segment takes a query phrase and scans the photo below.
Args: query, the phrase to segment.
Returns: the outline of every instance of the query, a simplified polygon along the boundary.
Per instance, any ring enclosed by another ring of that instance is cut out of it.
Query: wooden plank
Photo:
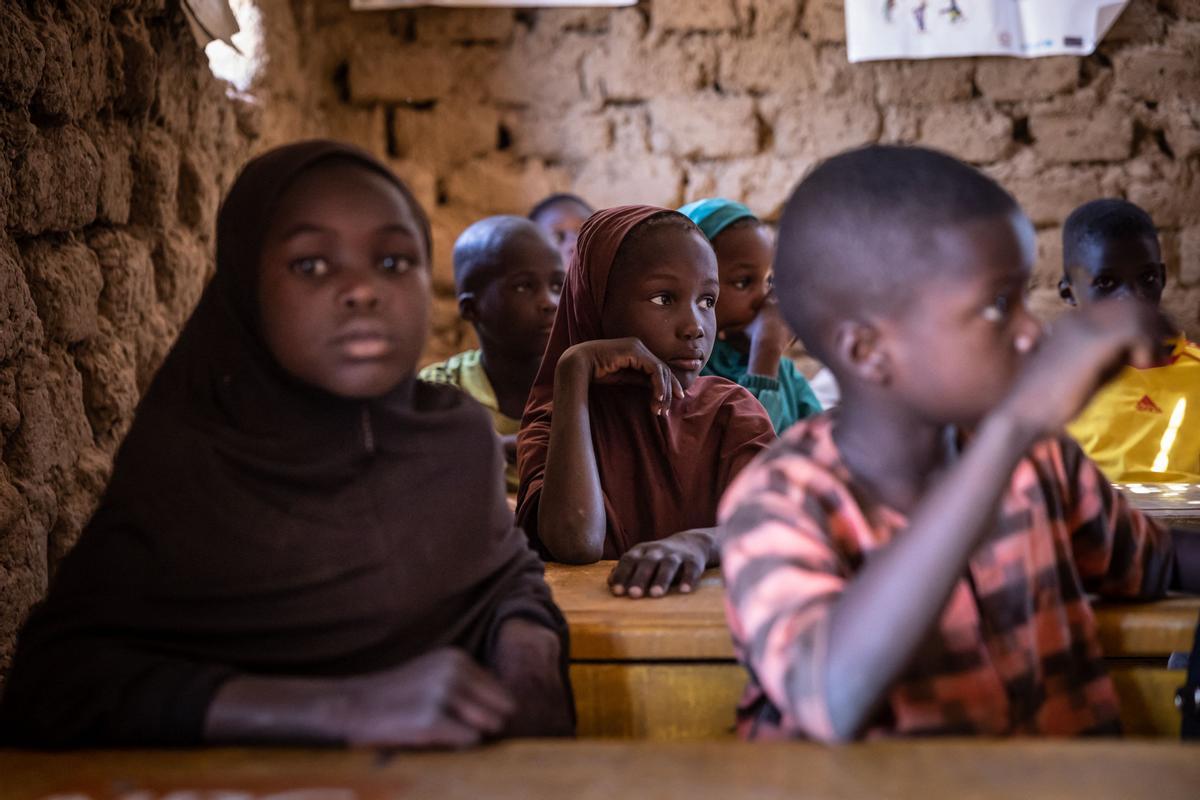
[[[31,800],[70,793],[77,800],[108,798],[166,800],[168,793],[194,800],[261,800],[286,790],[294,800],[371,800],[387,798],[459,798],[609,800],[624,796],[698,800],[889,797],[896,798],[999,800],[1008,798],[1078,800],[1142,798],[1192,800],[1200,783],[1200,748],[1164,741],[940,740],[886,741],[831,748],[804,743],[744,743],[733,741],[696,743],[523,741],[456,753],[406,753],[387,758],[368,751],[205,750],[197,751],[105,751],[50,754],[0,751],[0,792],[6,800]]]
[[[1175,690],[1185,683],[1186,671],[1116,664],[1110,664],[1110,673],[1120,701],[1122,725],[1127,736],[1178,738],[1180,734],[1181,717],[1174,705]]]
[[[733,660],[734,654],[724,615],[721,578],[718,570],[708,570],[695,593],[634,600],[611,595],[605,581],[615,562],[602,562],[584,566],[547,565],[547,580],[572,629],[571,656],[576,660],[664,661],[669,660]],[[1153,603],[1098,605],[1096,611],[1100,642],[1107,657],[1165,657],[1174,651],[1189,651],[1200,614],[1200,597],[1179,597]]]
[[[746,683],[746,675],[738,664],[671,663],[660,664],[616,663],[573,663],[571,673],[578,714],[579,737],[628,738],[661,741],[696,741],[727,738],[733,734],[734,710]],[[1185,682],[1186,672],[1133,664],[1108,662],[1114,685],[1120,701],[1122,725],[1127,736],[1178,738],[1181,718],[1174,706],[1174,690]]]
[[[675,663],[640,664],[620,663],[576,663],[571,666],[571,675],[578,716],[578,736],[584,737],[629,738],[662,741],[693,741],[726,738],[734,736],[735,708],[746,682],[746,673],[735,663]]]
[[[572,658],[578,660],[624,660],[647,661],[678,660],[733,660],[734,653],[723,610],[723,591],[719,570],[708,570],[694,593],[687,595],[673,593],[661,598],[634,599],[613,596],[608,588],[607,578],[616,562],[608,561],[582,566],[548,564],[546,570],[547,581],[570,626]]]
[[[1200,597],[1177,597],[1151,603],[1121,604],[1116,603],[1098,604],[1095,609],[1100,643],[1107,657],[1167,657],[1172,651],[1189,652],[1200,617]]]

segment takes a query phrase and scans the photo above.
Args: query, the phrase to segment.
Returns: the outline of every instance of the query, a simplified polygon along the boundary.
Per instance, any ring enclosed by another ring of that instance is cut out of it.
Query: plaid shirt
[[[1119,733],[1118,702],[1105,668],[1087,592],[1130,598],[1162,595],[1174,561],[1168,535],[1130,507],[1072,441],[1064,437],[1039,442],[1017,466],[996,514],[994,532],[973,554],[964,575],[955,586],[933,634],[891,689],[868,727],[867,734],[1062,734]],[[728,618],[739,657],[751,677],[738,711],[739,731],[746,738],[801,736],[827,740],[834,736],[822,687],[826,645],[834,604],[870,552],[884,546],[908,524],[900,513],[867,500],[855,487],[832,439],[832,416],[826,414],[798,424],[738,476],[725,495],[718,514],[727,531],[722,557]]]

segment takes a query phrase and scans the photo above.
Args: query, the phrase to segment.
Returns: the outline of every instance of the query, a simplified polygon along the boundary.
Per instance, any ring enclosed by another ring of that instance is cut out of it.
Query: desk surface
[[[579,660],[728,660],[733,658],[732,646],[724,615],[722,583],[719,570],[708,570],[693,593],[686,595],[673,592],[663,597],[634,599],[612,596],[606,579],[617,562],[603,561],[591,565],[575,566],[547,564],[546,579],[570,626],[572,658]]]
[[[458,753],[403,753],[387,758],[365,751],[216,750],[206,751],[95,751],[56,755],[0,751],[0,796],[6,800],[29,800],[70,793],[71,800],[167,800],[168,792],[186,789],[192,792],[169,795],[176,800],[250,800],[288,790],[287,800],[372,800],[376,798],[571,798],[575,800],[670,797],[697,800],[742,798],[963,798],[1055,798],[1059,800],[1109,798],[1195,799],[1200,780],[1200,746],[1172,743],[1030,740],[998,741],[928,740],[869,743],[831,749],[806,743],[750,744],[735,742],[680,743],[523,741]]]
[[[734,655],[724,615],[720,574],[715,569],[706,572],[697,590],[688,596],[673,593],[662,598],[633,599],[612,596],[605,581],[615,562],[601,562],[587,566],[546,565],[547,580],[570,625],[572,658],[576,660],[651,661],[688,660],[731,660]],[[1096,612],[1102,648],[1108,657],[1162,657],[1173,651],[1189,651],[1200,614],[1200,597],[1181,597],[1148,604],[1111,604],[1098,606]]]
[[[1133,506],[1166,524],[1176,524],[1180,522],[1194,524],[1200,520],[1200,484],[1147,484],[1131,483],[1118,485]]]

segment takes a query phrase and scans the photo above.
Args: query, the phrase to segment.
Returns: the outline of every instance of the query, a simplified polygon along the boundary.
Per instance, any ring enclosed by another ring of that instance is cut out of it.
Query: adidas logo
[[[1136,405],[1136,410],[1141,412],[1161,414],[1162,410],[1148,395],[1144,395]]]

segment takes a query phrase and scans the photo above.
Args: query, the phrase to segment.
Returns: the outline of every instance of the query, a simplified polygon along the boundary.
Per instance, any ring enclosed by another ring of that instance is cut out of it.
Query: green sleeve
[[[739,378],[738,383],[745,388],[758,399],[766,411],[777,434],[781,433],[789,425],[795,421],[794,412],[790,399],[783,390],[782,383],[778,379],[746,373]]]
[[[780,360],[778,380],[746,373],[738,382],[755,395],[766,410],[777,433],[781,434],[794,423],[821,412],[822,408],[807,381],[790,360],[786,358]]]

